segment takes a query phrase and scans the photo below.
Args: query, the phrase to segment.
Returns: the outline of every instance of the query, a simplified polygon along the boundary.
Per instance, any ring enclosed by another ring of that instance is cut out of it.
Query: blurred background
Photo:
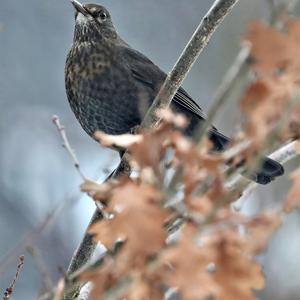
[[[79,193],[79,185],[81,181],[64,149],[57,131],[51,121],[52,115],[58,114],[66,128],[70,141],[78,156],[83,171],[88,177],[101,180],[118,164],[118,154],[101,147],[89,138],[79,126],[69,107],[64,88],[64,65],[66,56],[72,42],[74,19],[73,9],[68,0],[26,0],[1,0],[0,7],[0,168],[0,296],[14,276],[18,254],[26,253],[25,266],[17,285],[13,299],[36,299],[43,282],[42,273],[47,273],[55,283],[67,267],[71,256],[82,236],[94,209],[93,202]],[[103,0],[98,4],[103,4],[110,10],[119,33],[134,47],[143,52],[166,71],[170,70],[202,17],[212,4],[214,0]],[[238,53],[241,35],[245,30],[249,21],[255,19],[268,20],[270,13],[267,0],[241,0],[212,39],[212,40],[185,81],[184,86],[206,111],[209,107],[215,91],[226,71]],[[298,255],[300,247],[300,218],[296,213],[286,217],[285,223],[274,237],[265,255],[259,258],[263,263],[267,281],[266,289],[260,293],[261,299],[300,299],[300,260]],[[259,188],[250,204],[244,205],[247,212],[255,212],[282,200],[289,185],[288,175],[268,187]],[[236,109],[229,104],[215,123],[225,134],[231,134],[236,128]],[[24,245],[30,244],[38,254],[33,256],[24,251]],[[293,169],[298,164],[295,160],[289,163],[288,170]],[[49,215],[51,222],[44,226]],[[53,219],[53,211],[60,207]]]

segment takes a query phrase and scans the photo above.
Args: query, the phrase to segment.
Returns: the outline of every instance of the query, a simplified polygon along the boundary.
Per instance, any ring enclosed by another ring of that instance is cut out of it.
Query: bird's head
[[[83,41],[98,41],[104,38],[113,39],[117,37],[117,34],[112,22],[110,14],[106,8],[100,5],[94,4],[82,4],[76,0],[70,0],[75,9],[75,26],[74,41]]]

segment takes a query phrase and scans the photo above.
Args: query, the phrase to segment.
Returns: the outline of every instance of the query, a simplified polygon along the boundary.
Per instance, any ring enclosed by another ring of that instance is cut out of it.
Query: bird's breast
[[[108,55],[108,53],[91,49],[82,49],[72,49],[67,59],[65,72],[66,88],[69,102],[75,115],[84,129],[89,135],[93,135],[96,130],[101,130],[110,134],[119,134],[129,132],[131,128],[139,124],[141,120],[141,113],[139,107],[139,93],[137,88],[131,78],[130,72],[126,69],[122,68],[112,54]]]

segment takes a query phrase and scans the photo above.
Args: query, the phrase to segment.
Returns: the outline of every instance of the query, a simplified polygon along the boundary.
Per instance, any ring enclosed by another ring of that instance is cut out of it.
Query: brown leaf
[[[274,116],[277,112],[276,108],[272,102],[272,86],[268,81],[264,80],[258,80],[250,85],[247,90],[241,102],[241,109],[247,117],[245,126],[247,135],[253,139],[256,147],[262,144],[269,132],[270,119]]]
[[[279,214],[276,212],[265,212],[255,217],[247,224],[249,239],[248,243],[249,245],[249,252],[255,255],[261,254],[265,249],[271,237],[276,229],[280,226],[282,221]]]
[[[162,195],[150,186],[139,184],[128,179],[113,190],[111,198],[106,209],[116,215],[111,219],[106,219],[96,223],[91,226],[89,232],[94,235],[95,240],[101,241],[104,245],[110,249],[113,247],[115,242],[119,239],[126,241],[118,257],[120,264],[125,264],[124,268],[130,266],[144,265],[147,259],[161,249],[165,242],[167,235],[164,226],[165,221],[169,215],[169,211],[163,208],[160,203]]]
[[[283,21],[284,27],[282,32],[261,22],[255,22],[251,23],[249,31],[246,37],[247,42],[251,44],[252,67],[256,72],[257,76],[257,80],[250,85],[242,102],[242,109],[247,117],[246,129],[247,135],[255,141],[251,150],[258,150],[259,146],[263,145],[265,139],[277,120],[281,117],[282,113],[287,107],[288,103],[292,98],[296,94],[300,80],[300,58],[298,54],[300,46],[300,23],[299,19],[287,18]],[[289,121],[291,123],[286,125],[280,132],[282,140],[291,137],[299,136],[299,130],[300,124],[299,120],[300,112],[300,105],[294,109]]]
[[[186,205],[192,213],[196,213],[204,216],[209,214],[214,208],[214,204],[222,198],[226,194],[226,190],[224,185],[225,181],[224,178],[224,174],[220,173],[216,173],[212,183],[210,184],[208,189],[206,193],[199,197],[188,194],[186,194],[184,200]],[[228,209],[230,200],[228,203],[224,204],[224,209]],[[223,214],[223,209],[219,212]],[[218,217],[218,214],[215,216]]]
[[[211,273],[207,269],[208,265],[214,260],[215,255],[215,249],[208,247],[202,247],[197,244],[196,237],[197,229],[192,225],[186,224],[181,234],[181,239],[176,245],[171,247],[164,252],[161,257],[161,263],[165,265],[167,268],[163,274],[163,281],[169,286],[178,288],[184,299],[189,300],[197,300],[202,299],[216,293],[217,287],[213,280]]]
[[[246,41],[251,43],[251,56],[254,60],[254,65],[255,69],[259,74],[268,75],[273,75],[276,71],[276,70],[284,68],[289,61],[289,57],[286,44],[286,38],[284,34],[269,26],[261,22],[251,22],[249,28],[249,30],[245,37]]]
[[[93,287],[90,296],[91,300],[99,300],[104,298],[104,295],[107,290],[116,284],[120,276],[121,275],[116,273],[114,263],[112,259],[106,259],[104,263],[105,264],[100,267],[96,269],[88,270],[84,272],[80,275],[80,279],[83,281],[88,281],[92,283]]]
[[[173,129],[170,125],[166,124],[161,124],[159,127],[151,130],[143,130],[143,141],[134,145],[130,146],[128,150],[132,157],[133,161],[137,164],[140,169],[148,168],[152,168],[157,176],[160,177],[161,170],[160,169],[160,162],[165,153],[167,147],[169,143],[169,137]]]
[[[234,299],[253,300],[257,299],[252,289],[261,289],[264,285],[264,278],[260,267],[250,255],[244,250],[247,249],[247,244],[237,231],[227,230],[220,233],[215,245],[218,250],[217,254],[218,256],[215,262],[216,266],[216,270],[214,274],[214,278],[219,288],[215,296],[215,300],[230,300]]]
[[[159,289],[155,284],[155,283],[150,280],[142,274],[141,273],[137,273],[132,277],[133,282],[130,287],[130,288],[123,297],[123,299],[130,300],[161,300],[165,299],[164,296],[163,289],[161,288]]]
[[[300,211],[300,168],[299,168],[291,174],[290,177],[292,179],[293,183],[292,187],[289,192],[287,198],[285,205],[285,210],[286,212],[290,212],[295,209],[298,209],[296,210]]]
[[[87,193],[96,201],[106,202],[109,197],[111,196],[111,192],[113,188],[114,184],[117,184],[111,180],[101,184],[98,183],[90,180],[86,180],[80,187],[82,192],[86,192]]]

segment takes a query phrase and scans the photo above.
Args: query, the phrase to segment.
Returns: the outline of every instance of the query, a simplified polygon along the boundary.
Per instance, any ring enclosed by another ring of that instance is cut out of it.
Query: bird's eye
[[[99,16],[101,20],[106,20],[107,18],[107,14],[106,13],[102,11],[103,12],[100,12]]]

